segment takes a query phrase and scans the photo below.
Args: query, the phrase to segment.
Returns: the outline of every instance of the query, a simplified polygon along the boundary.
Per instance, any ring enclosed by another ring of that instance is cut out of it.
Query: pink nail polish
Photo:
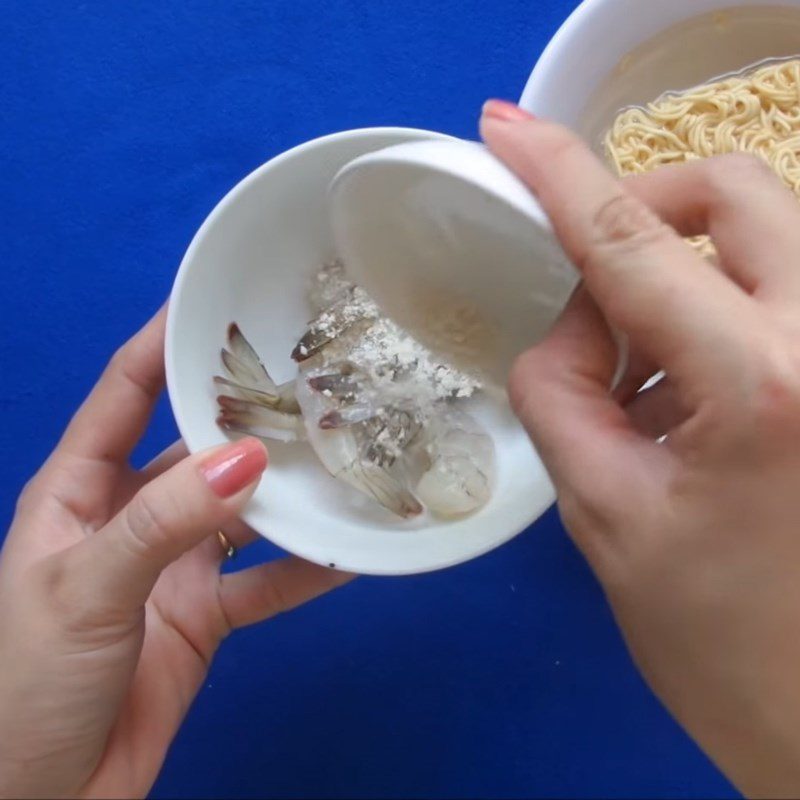
[[[536,117],[513,103],[507,101],[495,99],[491,99],[486,102],[483,107],[482,113],[484,117],[509,122],[533,121]]]
[[[266,468],[268,459],[266,448],[258,439],[249,438],[226,446],[209,457],[201,466],[202,474],[212,489],[220,498],[228,498],[241,491],[255,481]]]

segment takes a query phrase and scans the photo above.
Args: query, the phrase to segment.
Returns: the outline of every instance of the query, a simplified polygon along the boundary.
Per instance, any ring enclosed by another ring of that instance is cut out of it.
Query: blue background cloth
[[[294,144],[334,130],[384,124],[418,126],[475,138],[479,106],[489,96],[517,98],[541,48],[575,4],[574,0],[221,0],[122,2],[103,0],[3,0],[0,30],[0,245],[3,384],[0,474],[4,531],[19,488],[41,463],[113,350],[143,323],[166,296],[185,248],[203,219],[225,192],[255,167]],[[222,650],[167,760],[153,797],[733,797],[735,793],[662,710],[633,669],[600,591],[553,514],[498,552],[448,572],[406,579],[362,579],[338,593],[265,625],[235,634]],[[136,458],[143,461],[177,436],[166,400]],[[275,554],[261,542],[242,558],[246,564]]]

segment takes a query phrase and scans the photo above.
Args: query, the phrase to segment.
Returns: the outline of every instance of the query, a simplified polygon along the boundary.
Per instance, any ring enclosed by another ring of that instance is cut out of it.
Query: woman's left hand
[[[145,796],[156,779],[167,749],[205,676],[216,649],[231,630],[263,620],[348,581],[350,577],[291,557],[221,577],[219,568],[226,555],[216,533],[220,530],[238,548],[255,537],[237,518],[266,466],[266,450],[257,440],[245,440],[190,457],[179,442],[140,472],[133,469],[127,459],[144,431],[164,383],[163,352],[165,310],[116,354],[93,392],[73,420],[56,450],[22,493],[0,562],[0,797],[48,796]]]

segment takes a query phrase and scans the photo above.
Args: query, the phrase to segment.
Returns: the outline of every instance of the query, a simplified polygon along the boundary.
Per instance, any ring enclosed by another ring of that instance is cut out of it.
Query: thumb
[[[127,612],[138,610],[147,599],[163,569],[237,516],[252,495],[267,464],[267,450],[259,440],[250,438],[188,457],[143,487],[125,507],[103,528],[73,549],[72,557],[81,563],[76,565],[74,574],[86,580],[86,590],[92,593],[91,603],[98,611]]]
[[[610,389],[617,359],[617,349],[601,312],[584,286],[580,287],[573,296],[562,316],[544,341],[521,356],[515,364],[509,383],[509,395],[515,411],[532,438],[552,477],[559,488],[587,472],[587,459],[596,461],[594,468],[605,472],[609,455],[617,449],[620,431],[629,427],[625,413],[611,396]]]
[[[547,339],[520,357],[514,367],[509,385],[509,394],[514,410],[531,437],[556,487],[563,515],[566,508],[592,509],[595,516],[617,498],[629,494],[634,483],[644,478],[642,471],[629,466],[644,458],[643,449],[652,445],[633,426],[627,413],[612,396],[610,388],[617,362],[617,348],[600,310],[586,289],[581,286]],[[567,512],[568,522],[574,521],[574,513]]]

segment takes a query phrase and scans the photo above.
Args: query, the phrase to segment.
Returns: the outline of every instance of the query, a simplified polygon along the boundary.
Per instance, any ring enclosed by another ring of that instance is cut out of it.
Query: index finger
[[[97,384],[71,421],[56,450],[89,459],[118,462],[126,460],[146,429],[154,406],[165,384],[165,370],[163,353],[166,318],[166,305],[149,321],[149,323],[115,353]]]
[[[285,558],[251,567],[247,569],[220,577],[219,598],[226,620],[232,629],[252,625],[293,609],[353,580],[355,575],[316,565],[294,556]]]
[[[683,164],[663,166],[652,172],[624,178],[625,189],[636,196],[683,236],[709,234],[714,242],[724,271],[749,293],[773,302],[794,304],[800,293],[800,278],[795,262],[795,255],[800,249],[800,211],[795,195],[759,157],[737,153],[699,160]]]
[[[675,377],[719,381],[722,368],[732,359],[720,359],[720,345],[746,347],[742,332],[747,329],[746,319],[756,317],[756,305],[738,286],[693,252],[680,236],[614,178],[581,139],[561,126],[535,120],[504,120],[483,116],[482,133],[490,149],[525,181],[537,195],[568,255],[580,270],[588,288],[612,326],[629,335],[633,344]]]

